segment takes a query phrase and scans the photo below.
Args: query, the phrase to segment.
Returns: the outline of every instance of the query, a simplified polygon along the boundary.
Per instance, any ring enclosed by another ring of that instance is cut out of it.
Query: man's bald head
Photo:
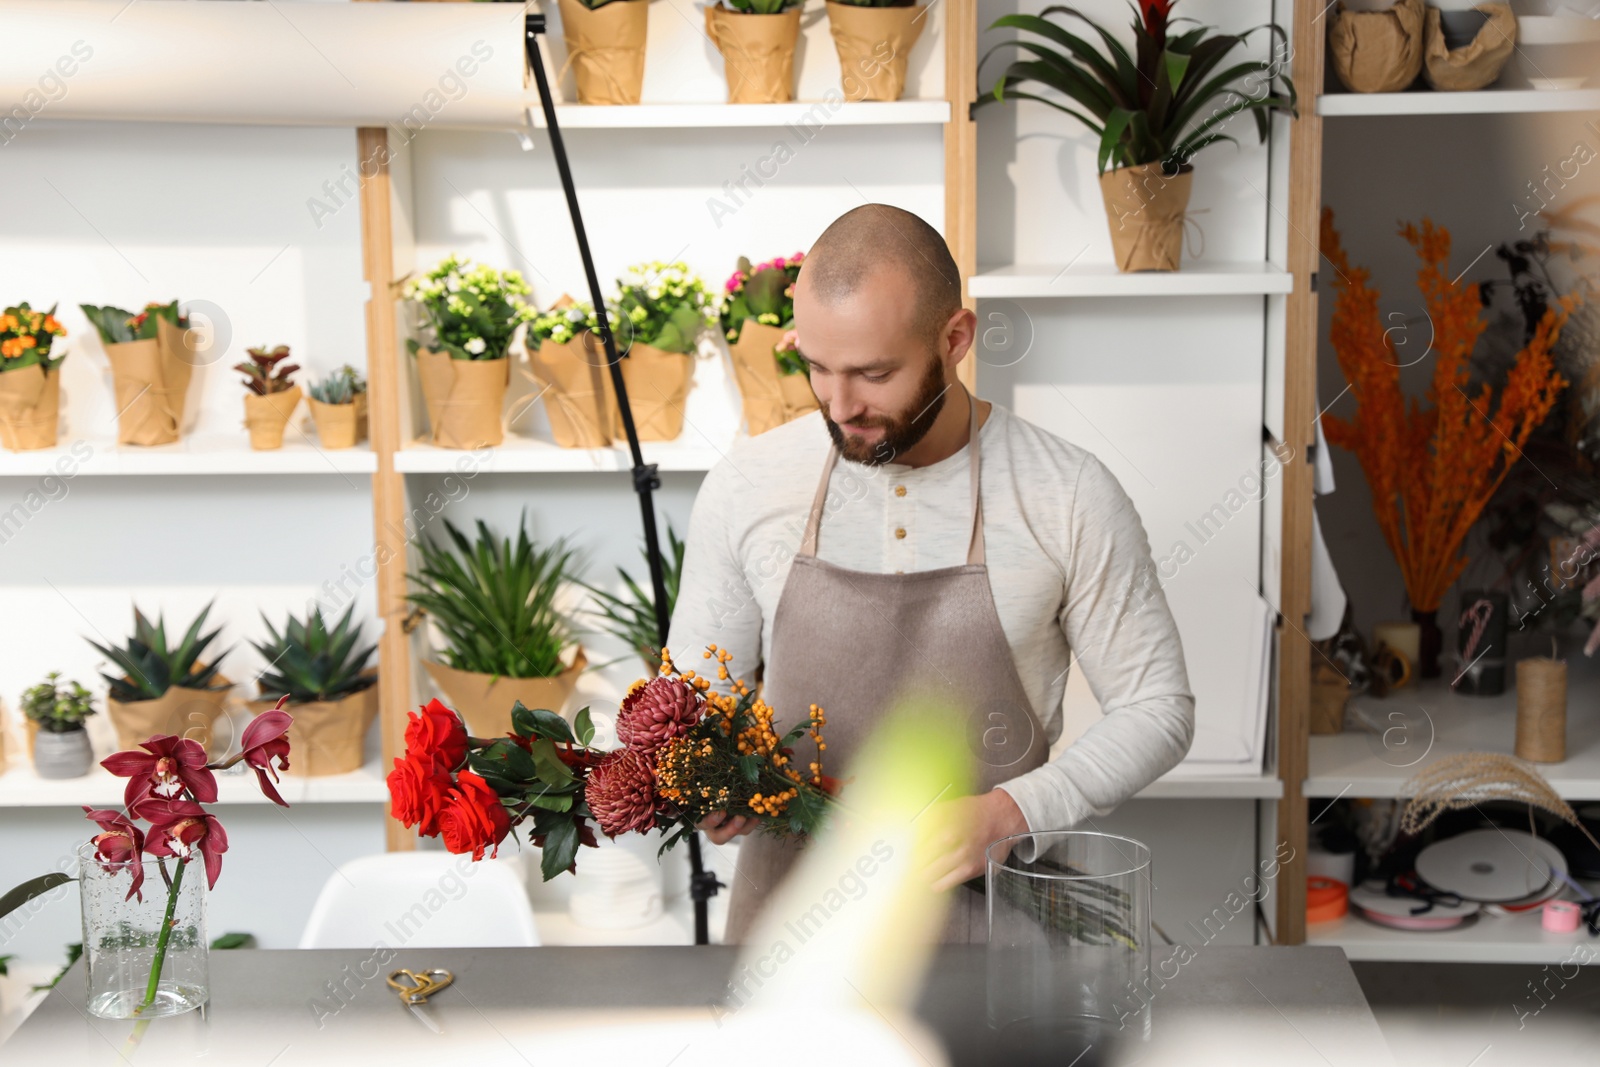
[[[830,224],[806,253],[799,280],[821,303],[833,305],[853,295],[865,279],[883,269],[899,272],[909,290],[913,323],[920,338],[936,351],[943,328],[962,306],[960,276],[943,237],[925,221],[906,210],[882,204],[866,204],[848,211]]]

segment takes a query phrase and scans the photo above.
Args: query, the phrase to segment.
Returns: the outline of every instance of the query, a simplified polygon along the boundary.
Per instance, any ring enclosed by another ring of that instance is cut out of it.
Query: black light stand
[[[537,35],[545,31],[545,16],[531,13],[526,16],[526,52],[537,84],[550,141],[558,168],[606,354],[607,363],[631,455],[633,484],[640,502],[655,609],[659,647],[665,645],[669,624],[663,566],[651,493],[661,485],[656,465],[644,463],[616,348],[587,238],[546,72],[537,45]],[[695,940],[696,945],[708,944],[707,902],[722,885],[714,873],[704,870],[698,831],[687,835],[691,868],[690,893],[694,908]]]

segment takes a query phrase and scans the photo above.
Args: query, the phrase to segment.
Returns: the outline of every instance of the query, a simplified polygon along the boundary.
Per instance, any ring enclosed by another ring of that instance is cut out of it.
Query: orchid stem
[[[174,925],[174,915],[178,897],[187,861],[180,861],[171,882],[165,910],[143,1002],[132,1013],[137,1016],[153,1004],[158,990],[159,981],[172,929]]]

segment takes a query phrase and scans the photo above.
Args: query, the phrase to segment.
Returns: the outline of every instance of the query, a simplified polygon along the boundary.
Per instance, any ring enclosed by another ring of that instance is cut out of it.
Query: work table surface
[[[284,1067],[305,1062],[467,1064],[626,1063],[649,1067],[685,1067],[714,1061],[710,1053],[696,1057],[695,1044],[712,1040],[728,1016],[711,1005],[723,999],[738,956],[734,947],[656,947],[346,950],[236,950],[211,953],[211,1002],[205,1012],[140,1024],[87,1016],[82,963],[77,963],[0,1052],[0,1064],[218,1064]],[[1186,954],[1165,946],[1153,950],[1152,1040],[1107,1051],[1104,1041],[1077,1060],[1077,1067],[1101,1063],[1315,1064],[1319,1067],[1388,1067],[1393,1060],[1343,952],[1333,947],[1213,947],[1199,944]],[[987,966],[984,946],[950,945],[935,955],[917,1013],[953,1065],[1052,1062],[1067,1067],[1083,1048],[1036,1060],[1006,1051],[1005,1039],[986,1024]],[[456,979],[424,1006],[408,1010],[386,985],[385,975],[398,968],[448,968]],[[786,1006],[785,1024],[747,1062],[801,1062],[774,1053],[774,1043],[806,1042],[818,1014],[805,1004]],[[929,1059],[918,1051],[907,1063]]]

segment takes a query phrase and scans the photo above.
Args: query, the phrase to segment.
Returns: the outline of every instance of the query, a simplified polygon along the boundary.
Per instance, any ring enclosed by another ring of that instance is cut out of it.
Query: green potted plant
[[[618,281],[619,293],[610,315],[620,336],[631,339],[619,360],[639,439],[652,441],[673,440],[682,433],[686,400],[692,382],[694,358],[700,336],[719,320],[715,304],[703,281],[682,261],[667,263],[653,261],[632,266]],[[626,437],[618,413],[614,434],[619,438]]]
[[[60,672],[51,671],[43,682],[26,690],[22,698],[22,709],[30,730],[30,744],[35,770],[40,778],[59,779],[80,777],[88,773],[92,765],[92,751],[85,726],[86,719],[95,713],[91,692],[75,680],[62,684]]]
[[[352,772],[362,767],[364,739],[378,712],[377,669],[366,665],[376,651],[376,644],[362,644],[362,625],[352,625],[353,603],[330,629],[317,607],[303,620],[289,616],[280,632],[262,615],[269,639],[251,644],[269,664],[258,677],[260,699],[247,702],[253,716],[272,710],[283,696],[289,698],[285,709],[294,717],[288,735],[297,759],[289,772],[306,776],[320,776]]]
[[[639,104],[646,53],[648,0],[559,0],[558,5],[569,64],[573,66],[579,103],[597,105]]]
[[[346,364],[310,386],[308,402],[322,447],[328,449],[341,449],[353,447],[366,436],[367,394],[365,380],[353,366]]]
[[[54,316],[55,306],[44,312],[33,310],[26,301],[0,312],[0,444],[12,451],[54,448],[57,442],[60,402],[59,369],[66,354],[52,355],[53,343],[67,332]]]
[[[555,443],[563,448],[599,448],[611,445],[617,413],[617,404],[604,349],[599,340],[597,315],[589,302],[575,302],[565,295],[548,310],[534,315],[529,321],[524,341],[534,382],[545,405]]]
[[[1014,14],[998,17],[989,29],[1013,28],[1040,39],[1006,40],[987,50],[979,66],[999,49],[1016,48],[1031,55],[1009,63],[989,94],[981,95],[975,107],[1010,97],[1040,101],[1082,122],[1099,138],[1098,168],[1119,270],[1178,270],[1195,154],[1213,143],[1236,140],[1222,129],[1236,114],[1249,113],[1264,143],[1272,111],[1295,114],[1296,94],[1292,81],[1280,73],[1288,48],[1285,32],[1274,23],[1257,26],[1240,34],[1220,34],[1203,25],[1169,37],[1169,13],[1177,0],[1143,0],[1133,26],[1135,45],[1132,53],[1114,35],[1072,8],[1053,5],[1039,15]],[[1227,55],[1263,28],[1285,49],[1268,64],[1254,59],[1223,67]],[[1074,19],[1092,28],[1106,47],[1105,53],[1068,30]],[[1019,89],[1023,84],[1054,92],[1050,97]]]
[[[133,749],[141,740],[156,735],[176,735],[195,740],[208,747],[213,724],[223,710],[227,694],[233,683],[219,673],[217,665],[227,652],[220,653],[208,664],[200,658],[221,630],[200,633],[212,605],[208,605],[194,619],[176,646],[169,646],[162,614],[153,624],[134,606],[135,632],[123,647],[113,648],[91,641],[91,645],[113,662],[121,674],[101,674],[110,686],[105,706],[117,733],[120,750]]]
[[[250,360],[235,365],[233,369],[245,375],[243,384],[247,390],[245,398],[245,422],[248,429],[252,450],[270,450],[281,448],[285,429],[302,397],[301,389],[289,379],[300,368],[298,364],[285,362],[290,356],[289,346],[279,345],[269,350],[265,346],[246,349]]]
[[[794,98],[794,56],[799,34],[802,0],[714,0],[703,8],[706,34],[725,59],[728,103],[788,102]]]
[[[510,731],[512,704],[562,711],[587,661],[566,616],[556,607],[556,599],[572,577],[574,553],[563,538],[547,546],[536,546],[520,523],[516,541],[496,539],[482,519],[477,522],[477,540],[471,541],[448,520],[442,520],[452,547],[436,545],[426,537],[418,539],[421,569],[407,577],[417,587],[408,599],[431,619],[444,644],[441,661],[424,660],[424,668],[465,720],[474,736],[495,737]]]
[[[924,27],[928,5],[918,5],[915,0],[827,0],[826,7],[830,30],[840,61],[842,89],[847,100],[894,101],[904,92],[909,55]]]
[[[748,433],[754,436],[819,408],[805,364],[792,345],[785,343],[785,334],[793,328],[793,291],[805,254],[799,253],[752,265],[747,257],[740,257],[735,272],[726,280],[719,308],[720,325],[729,351],[739,389]]]
[[[97,331],[112,369],[118,426],[118,444],[149,446],[176,443],[183,430],[185,400],[195,360],[188,332],[189,320],[180,310],[178,300],[164,304],[150,303],[138,314],[111,306],[79,305],[82,312]]]
[[[600,618],[602,628],[636,652],[646,665],[651,676],[660,672],[662,664],[653,591],[640,586],[625,568],[618,567],[617,571],[626,590],[626,596],[619,595],[583,582],[578,583],[590,594],[597,606],[592,613]],[[664,582],[667,599],[667,612],[669,619],[674,609],[682,571],[685,547],[669,523],[667,530],[669,550],[664,559]]]
[[[449,255],[423,276],[406,282],[403,293],[420,317],[416,327],[422,338],[408,341],[408,349],[414,355],[431,430],[431,443],[442,448],[472,449],[498,445],[503,441],[502,411],[509,378],[508,348],[518,326],[535,315],[521,299],[531,291],[519,271],[500,271]]]

